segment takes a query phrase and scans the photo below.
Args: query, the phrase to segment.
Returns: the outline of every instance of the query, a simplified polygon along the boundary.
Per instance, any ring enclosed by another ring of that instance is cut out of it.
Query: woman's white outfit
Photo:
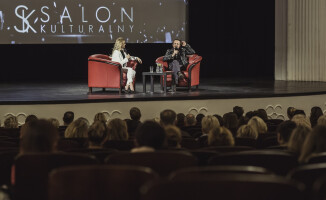
[[[119,62],[122,66],[123,69],[127,69],[128,70],[127,73],[127,81],[126,85],[127,84],[133,83],[133,79],[134,79],[136,74],[135,70],[131,69],[133,68],[127,67],[128,59],[125,57],[127,56],[125,52],[123,52],[124,56],[122,55],[121,51],[115,50],[114,51],[112,55],[112,61]]]

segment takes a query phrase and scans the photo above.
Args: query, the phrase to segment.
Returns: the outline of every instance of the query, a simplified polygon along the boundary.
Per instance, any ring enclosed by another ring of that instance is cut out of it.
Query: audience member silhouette
[[[108,129],[106,125],[103,121],[96,121],[89,127],[88,132],[88,138],[89,144],[88,148],[93,149],[103,148],[102,147],[103,143],[106,138],[108,134]]]
[[[257,130],[252,127],[253,126],[247,125],[242,125],[242,127],[241,125],[237,131],[237,136],[235,137],[240,138],[249,138],[257,140],[258,136],[258,134]]]
[[[73,122],[74,118],[74,112],[70,111],[66,111],[68,112],[65,112],[63,118],[64,126],[67,126]]]
[[[230,130],[234,137],[235,137],[237,133],[238,123],[238,118],[236,114],[232,112],[230,112],[223,115],[223,117],[224,127],[228,128]]]
[[[141,120],[141,113],[140,109],[136,107],[132,107],[129,112],[130,116],[131,119],[125,119],[125,122],[126,120],[128,132],[130,136],[134,137],[135,133],[135,132],[137,128],[141,123],[140,118]]]
[[[262,134],[267,133],[267,126],[265,122],[259,117],[257,116],[252,117],[248,122],[248,125],[252,126],[259,134]]]
[[[202,129],[202,135],[196,139],[198,140],[200,146],[203,147],[207,146],[208,144],[208,134],[213,128],[218,127],[220,126],[219,122],[217,118],[211,115],[208,115],[202,119],[201,125]]]
[[[182,138],[181,131],[177,126],[169,125],[164,128],[166,133],[166,136],[167,146],[171,148],[175,148],[179,149],[181,148],[181,144]]]
[[[65,138],[87,138],[88,136],[88,129],[89,125],[87,121],[83,118],[78,118],[78,119],[72,122],[66,129],[64,134]]]
[[[177,119],[176,126],[180,128],[184,127],[185,125],[185,114],[181,113],[178,113],[177,115]]]
[[[290,138],[293,131],[297,126],[296,123],[290,120],[288,120],[279,124],[277,128],[277,139],[280,146],[287,146]]]
[[[8,128],[10,129],[14,128],[18,128],[18,121],[16,116],[10,116],[6,118],[4,122],[4,128]]]
[[[143,124],[138,127],[136,131],[135,138],[136,148],[135,148],[130,151],[134,153],[139,152],[152,152],[156,150],[163,149],[166,141],[166,134],[164,129],[157,122],[151,121],[145,121]]]
[[[118,118],[117,118],[110,120],[107,125],[108,129],[108,135],[107,140],[115,140],[113,141],[122,140],[127,140],[129,139],[129,135],[127,129],[127,125],[125,121]]]
[[[176,115],[175,111],[168,109],[164,110],[160,113],[160,123],[162,127],[164,127],[168,125],[175,125],[176,123]],[[183,131],[182,132],[182,137],[191,137],[187,132]]]
[[[234,146],[235,143],[234,140],[233,136],[230,130],[229,130],[225,127],[214,127],[213,129],[209,131],[208,136],[208,145],[211,146]]]
[[[107,119],[105,115],[106,114],[99,112],[101,113],[97,113],[94,117],[94,122],[99,121],[103,122],[104,123],[108,122],[107,121]]]
[[[317,125],[317,120],[318,122],[319,117],[323,115],[323,112],[321,108],[316,106],[314,107],[312,107],[311,110],[310,117],[310,121],[312,128]]]
[[[294,154],[295,155],[299,157],[302,151],[303,145],[305,140],[308,135],[312,130],[312,129],[306,126],[299,125],[293,130],[287,146],[288,146],[288,150]]]

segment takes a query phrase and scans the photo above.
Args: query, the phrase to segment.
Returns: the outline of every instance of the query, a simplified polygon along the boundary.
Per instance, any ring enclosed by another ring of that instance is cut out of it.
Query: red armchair
[[[200,78],[200,63],[202,59],[202,57],[196,54],[194,54],[188,56],[188,66],[185,68],[187,69],[181,72],[184,74],[185,78],[184,80],[180,80],[179,78],[179,83],[176,83],[176,86],[183,87],[188,87],[189,91],[190,91],[192,86],[196,86],[196,89],[198,89],[199,82]],[[168,67],[168,63],[163,61],[163,56],[156,59],[156,63],[164,64],[163,65],[163,71],[169,71]],[[168,75],[167,78],[167,86],[171,86],[172,82],[172,75]]]
[[[126,85],[127,78],[126,74],[126,70],[123,70],[121,64],[117,62],[112,61],[110,56],[102,54],[95,54],[88,57],[88,82],[89,92],[92,93],[92,87],[103,88],[104,91],[106,87],[107,88],[119,88],[119,94],[121,94],[122,87]],[[136,60],[132,60],[127,63],[127,67],[132,67],[135,71],[138,64]],[[135,79],[133,84],[135,85]]]

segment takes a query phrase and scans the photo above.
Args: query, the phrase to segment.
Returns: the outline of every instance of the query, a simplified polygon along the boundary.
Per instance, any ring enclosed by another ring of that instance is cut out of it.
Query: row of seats
[[[163,151],[148,153],[119,153],[108,156],[106,160],[107,165],[102,165],[92,156],[79,154],[63,153],[45,154],[47,153],[30,154],[19,156],[14,160],[15,172],[15,184],[13,190],[14,199],[47,199],[48,191],[51,199],[104,199],[139,199],[139,191],[135,190],[150,180],[156,182],[143,191],[147,199],[157,199],[149,188],[160,191],[162,195],[167,193],[175,194],[178,188],[186,192],[187,187],[192,193],[196,186],[198,193],[195,199],[209,199],[206,192],[218,194],[228,199],[227,191],[238,193],[245,192],[246,199],[257,199],[256,193],[270,195],[271,199],[284,199],[281,194],[285,195],[289,199],[298,199],[291,195],[298,194],[301,200],[303,196],[310,197],[314,188],[312,186],[317,183],[320,188],[326,185],[319,178],[326,174],[326,163],[294,166],[292,170],[284,176],[278,176],[279,172],[270,166],[265,166],[268,159],[270,164],[282,166],[286,165],[285,153],[274,152],[275,161],[279,158],[278,162],[272,162],[272,152],[267,152],[265,158],[255,161],[250,157],[246,163],[221,163],[217,165],[198,167],[196,158],[187,152]],[[243,199],[237,194],[232,194],[230,199]],[[248,155],[255,154],[242,152],[238,154]],[[163,196],[168,199],[176,197]],[[134,189],[127,190],[130,186]],[[221,194],[216,192],[221,190]],[[94,195],[94,198],[88,195]]]

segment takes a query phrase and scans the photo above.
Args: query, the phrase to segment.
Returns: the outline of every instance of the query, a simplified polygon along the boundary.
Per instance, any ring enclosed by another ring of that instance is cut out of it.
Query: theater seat
[[[176,83],[176,86],[183,87],[188,87],[189,90],[191,90],[191,86],[196,86],[197,90],[200,82],[200,64],[202,60],[202,57],[196,54],[194,54],[188,56],[188,65],[187,65],[185,70],[181,72],[184,74],[185,78],[184,80],[179,80],[179,83]],[[156,63],[162,64],[163,66],[163,71],[169,71],[168,67],[168,63],[163,61],[163,56],[156,59]],[[168,75],[167,78],[167,86],[171,86],[172,82],[172,75]]]
[[[164,181],[146,184],[143,188],[142,191],[143,200],[178,200],[182,199],[189,200],[212,200],[216,199],[239,200],[260,200],[264,199],[273,200],[287,200],[291,199],[296,200],[303,200],[302,192],[304,188],[303,184],[294,181],[288,180],[283,177],[271,175],[255,174],[222,174],[217,177],[215,176],[211,178],[207,177],[193,177],[195,178],[188,177],[184,180],[176,180]]]
[[[106,88],[115,88],[119,89],[119,94],[121,94],[121,90],[125,85],[127,80],[126,71],[122,69],[122,67],[120,63],[112,61],[110,56],[102,54],[95,54],[88,57],[88,82],[89,92],[92,93],[92,88],[103,88],[103,90]],[[131,60],[127,63],[127,67],[131,67],[135,70],[138,63],[136,60]],[[134,82],[135,85],[135,79]]]
[[[158,179],[158,175],[149,168],[137,166],[116,166],[95,165],[91,166],[74,166],[57,169],[52,172],[49,177],[49,200],[140,200],[140,188],[144,183]]]

